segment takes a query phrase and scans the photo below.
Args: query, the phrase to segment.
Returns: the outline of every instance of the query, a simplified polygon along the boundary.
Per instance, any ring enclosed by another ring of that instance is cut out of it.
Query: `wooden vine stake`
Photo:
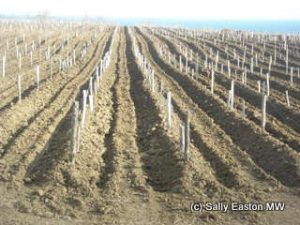
[[[81,128],[83,128],[85,124],[86,111],[86,107],[87,97],[88,92],[87,90],[83,90],[83,99],[82,104],[83,102],[82,109],[82,113],[81,124]]]
[[[231,87],[230,94],[231,94],[230,101],[231,99],[230,104],[230,108],[233,109],[234,109],[234,80],[231,80]]]
[[[90,95],[93,95],[93,77],[90,77],[89,82],[89,91]]]
[[[182,73],[182,59],[180,54],[179,59],[179,64],[180,70]]]
[[[228,65],[227,66],[228,72],[228,76],[231,77],[231,70],[230,65],[230,61],[228,59]]]
[[[288,60],[288,47],[287,45],[286,52],[286,74],[288,74],[288,63],[289,65]]]
[[[39,64],[36,68],[36,79],[37,89],[39,89],[40,77],[40,69]]]
[[[212,68],[211,75],[211,93],[214,94],[214,71]]]
[[[258,65],[258,54],[256,52],[255,57],[255,63],[257,67]]]
[[[93,99],[94,101],[93,94],[94,96],[93,91],[93,77],[90,77],[89,84],[89,101],[90,111],[93,112],[94,108],[94,103]]]
[[[262,128],[265,129],[266,121],[266,109],[267,95],[263,94],[262,97]]]
[[[269,65],[269,73],[271,73],[272,60],[272,56],[270,56]]]
[[[189,147],[190,141],[190,112],[188,111],[186,116],[185,127],[185,158],[187,161],[190,157],[190,151]]]
[[[79,118],[79,102],[77,101],[76,100],[74,106],[73,123],[73,130],[72,147],[72,165],[76,165],[75,164],[76,155],[79,149],[78,136],[79,131],[78,133],[80,127],[79,126],[79,122],[78,124]]]
[[[60,55],[59,60],[59,73],[63,72],[62,71],[62,57]]]
[[[185,127],[184,125],[180,125],[179,129],[180,137],[180,150],[183,155],[185,151]]]
[[[270,94],[270,89],[269,78],[270,76],[268,72],[266,75],[266,84],[267,88],[266,86],[267,90],[267,96],[271,95]]]
[[[288,90],[285,91],[286,99],[288,107],[290,107],[290,103],[289,98]]]

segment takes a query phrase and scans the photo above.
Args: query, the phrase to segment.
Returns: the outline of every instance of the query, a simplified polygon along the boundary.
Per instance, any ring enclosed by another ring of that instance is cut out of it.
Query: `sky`
[[[300,0],[286,0],[282,1],[258,0],[182,0],[122,0],[48,0],[0,0],[0,14],[11,15],[35,15],[39,13],[46,12],[52,16],[66,17],[75,16],[83,17],[88,16],[92,17],[96,16],[114,18],[146,18],[151,19],[155,18],[164,19],[180,19],[203,20],[219,20],[219,19],[234,20],[300,20]]]

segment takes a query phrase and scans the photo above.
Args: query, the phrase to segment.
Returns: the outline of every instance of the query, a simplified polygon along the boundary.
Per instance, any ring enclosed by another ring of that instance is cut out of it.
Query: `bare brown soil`
[[[203,37],[198,44],[191,39],[179,37],[172,29],[157,28],[176,37],[154,33],[149,28],[106,27],[91,25],[85,28],[78,25],[77,29],[81,32],[77,35],[69,28],[64,28],[68,35],[54,29],[40,47],[44,55],[50,45],[54,48],[52,58],[56,59],[51,77],[48,61],[35,52],[33,69],[27,57],[22,68],[24,86],[23,99],[19,103],[15,82],[18,62],[13,53],[9,52],[11,61],[6,77],[1,78],[0,91],[0,224],[138,224],[231,224],[273,224],[299,225],[300,191],[300,126],[294,122],[299,120],[299,89],[297,85],[291,88],[291,107],[287,107],[282,96],[284,62],[278,61],[271,84],[274,89],[269,99],[268,122],[265,132],[260,126],[260,96],[255,91],[255,82],[261,73],[256,69],[246,88],[236,77],[236,110],[230,110],[226,104],[230,80],[226,75],[226,71],[216,73],[214,96],[210,92],[210,76],[201,64],[198,73],[193,79],[190,73],[180,72],[179,65],[180,43],[198,53],[202,61],[209,52],[207,45],[220,52],[220,60],[226,62],[225,46]],[[94,111],[87,110],[86,125],[81,131],[80,148],[73,166],[71,162],[74,100],[81,100],[83,90],[88,87],[90,78],[102,58],[111,46],[111,62],[101,77],[100,86],[94,97]],[[276,201],[284,202],[286,206],[284,211],[270,212],[266,211],[191,212],[190,207],[193,202],[219,202],[264,203]],[[187,161],[180,150],[179,124],[184,123],[187,111],[191,114],[190,129],[190,157]],[[146,58],[149,66],[155,70],[156,90],[152,91],[147,77],[134,55],[134,39],[139,50]],[[166,127],[166,91],[172,91],[173,121],[172,129]],[[73,55],[73,48],[78,52],[76,64],[60,72],[58,58]],[[38,91],[34,82],[36,64],[41,66],[41,83]],[[168,57],[160,54],[161,46],[176,55],[175,60],[168,62]],[[228,41],[229,52],[243,52],[238,43]],[[27,40],[38,40],[41,34],[37,32],[28,33]],[[13,42],[14,36],[3,36],[4,43],[0,42],[0,51],[6,49],[6,37]],[[182,60],[192,67],[198,61],[194,57],[190,60],[182,56]],[[242,100],[246,100],[246,119],[241,116]],[[88,43],[87,52],[83,58],[79,53]],[[297,66],[297,55],[291,55],[291,63]],[[270,53],[274,43],[270,42],[265,46]],[[71,37],[62,48],[61,44],[66,36]],[[260,65],[267,70],[268,64],[267,60]],[[24,43],[20,42],[18,47],[23,48]],[[254,50],[260,52],[259,44]],[[160,92],[161,83],[165,89]]]

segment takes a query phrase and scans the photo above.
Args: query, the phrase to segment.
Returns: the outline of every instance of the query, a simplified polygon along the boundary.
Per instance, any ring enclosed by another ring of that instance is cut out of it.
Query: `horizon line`
[[[207,21],[218,21],[234,22],[243,21],[256,22],[254,21],[261,22],[259,21],[266,22],[276,22],[295,21],[299,21],[300,23],[300,18],[281,18],[277,19],[271,18],[177,18],[169,17],[171,18],[153,17],[138,17],[140,16],[133,17],[119,16],[121,17],[115,16],[111,16],[91,15],[93,16],[85,15],[70,15],[66,16],[62,15],[48,15],[42,12],[38,13],[23,14],[5,13],[0,13],[0,18],[24,18],[24,17],[28,19],[30,18],[34,19],[37,17],[41,16],[45,16],[51,19],[101,19],[124,20],[149,20],[176,21],[200,21],[198,22]]]

